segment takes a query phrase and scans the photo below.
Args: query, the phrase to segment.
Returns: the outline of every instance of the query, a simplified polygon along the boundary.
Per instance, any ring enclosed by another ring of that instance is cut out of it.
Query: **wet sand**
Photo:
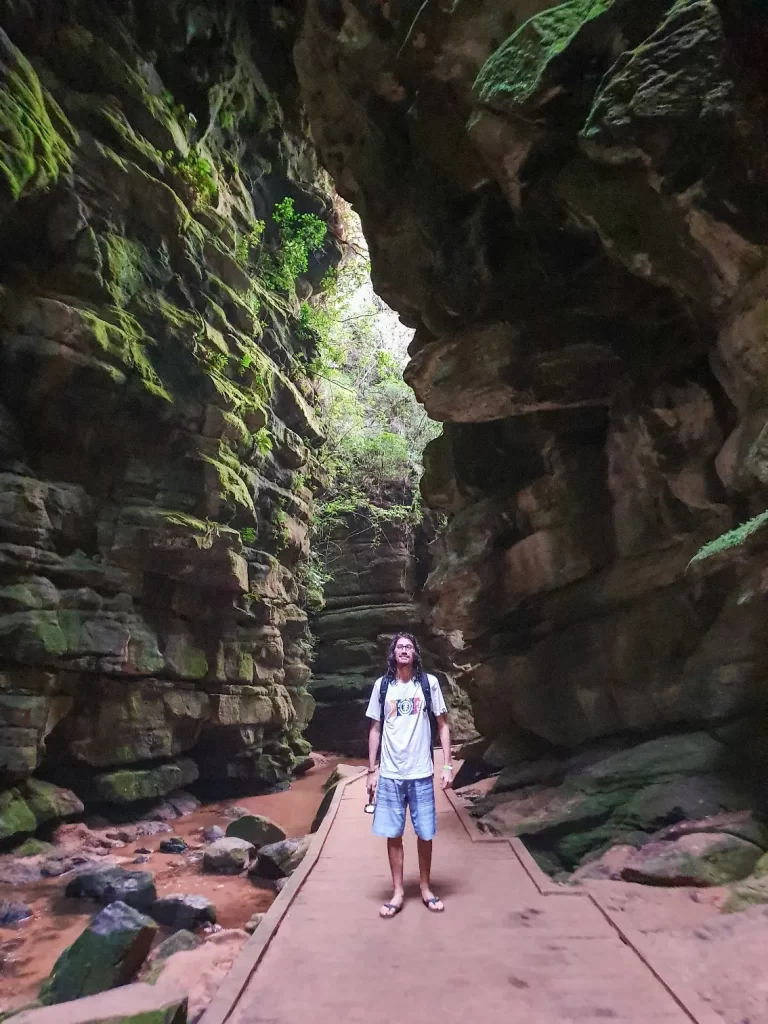
[[[352,759],[328,757],[326,762],[292,784],[289,790],[275,794],[237,798],[205,805],[196,812],[171,822],[172,832],[140,837],[135,841],[111,852],[110,860],[128,869],[152,871],[159,896],[180,892],[206,896],[216,905],[218,924],[225,929],[242,928],[254,913],[265,911],[276,898],[273,888],[257,888],[245,875],[237,877],[203,874],[198,863],[190,863],[188,855],[170,855],[158,852],[160,842],[172,836],[181,836],[189,843],[190,852],[204,848],[199,829],[216,824],[225,828],[233,818],[224,814],[224,809],[235,805],[276,820],[289,836],[300,836],[308,832],[322,797],[322,787],[337,763],[361,763]],[[34,916],[13,926],[0,928],[0,1012],[23,1005],[35,999],[41,982],[49,973],[60,952],[77,938],[96,911],[93,902],[63,898],[63,893],[72,874],[23,885],[0,884],[0,900],[27,902]],[[148,863],[133,865],[137,847],[152,850]],[[161,931],[158,942],[168,933]]]

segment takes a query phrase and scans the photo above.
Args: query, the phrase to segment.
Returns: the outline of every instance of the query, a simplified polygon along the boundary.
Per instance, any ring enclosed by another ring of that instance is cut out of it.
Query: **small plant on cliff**
[[[734,529],[723,534],[702,547],[693,557],[690,564],[702,561],[721,553],[740,547],[753,535],[768,524],[768,510],[749,520]]]
[[[210,161],[192,152],[186,157],[176,160],[173,151],[167,151],[166,156],[167,162],[173,167],[174,171],[186,184],[192,196],[193,205],[200,207],[213,204],[218,194],[218,188]]]
[[[308,271],[309,257],[313,252],[322,248],[327,232],[326,224],[314,214],[300,214],[296,212],[293,198],[287,197],[274,206],[272,217],[279,230],[279,241],[274,252],[267,255],[262,259],[261,266],[262,275],[266,284],[275,290],[287,292],[291,291],[297,278]]]
[[[263,455],[267,455],[273,448],[274,444],[272,436],[267,427],[262,427],[252,435],[252,441],[256,449]]]
[[[237,240],[235,246],[235,258],[241,266],[246,266],[251,260],[256,261],[258,252],[260,250],[266,223],[262,220],[258,220],[254,222],[249,233],[240,235]]]

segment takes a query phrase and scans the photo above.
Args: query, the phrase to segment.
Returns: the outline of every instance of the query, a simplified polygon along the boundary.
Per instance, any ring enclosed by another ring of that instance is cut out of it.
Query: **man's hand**
[[[447,766],[442,769],[440,783],[442,792],[446,790],[451,786],[453,780],[452,771],[452,767]]]
[[[366,786],[369,803],[373,803],[375,797],[377,785],[377,773],[375,769],[372,772],[368,771],[366,782]]]

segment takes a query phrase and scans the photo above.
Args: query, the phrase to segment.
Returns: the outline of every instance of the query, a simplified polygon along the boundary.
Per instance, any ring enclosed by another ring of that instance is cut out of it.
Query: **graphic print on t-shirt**
[[[401,717],[405,716],[418,715],[421,709],[423,702],[423,696],[415,696],[412,698],[403,698],[396,700],[386,700],[386,718]]]
[[[369,718],[379,721],[384,718],[381,733],[381,751],[380,774],[382,778],[405,780],[432,777],[434,771],[431,754],[431,733],[423,691],[418,680],[403,681],[391,680],[386,691],[382,710],[380,690],[382,680],[378,679],[373,687],[366,713]],[[446,714],[446,707],[437,678],[429,674],[428,679],[431,692],[432,709],[435,715]]]

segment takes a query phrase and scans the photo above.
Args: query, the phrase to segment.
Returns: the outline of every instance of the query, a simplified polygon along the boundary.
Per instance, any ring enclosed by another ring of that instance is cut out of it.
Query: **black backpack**
[[[431,733],[430,748],[434,762],[434,749],[437,739],[437,721],[433,711],[430,684],[426,673],[420,672],[418,676],[418,680],[421,687],[425,703],[425,710],[429,720]],[[381,678],[380,691],[380,720],[382,724],[382,736],[385,716],[385,706],[387,691],[390,684],[395,681],[393,675],[387,674]],[[379,743],[379,760],[381,751],[381,737]]]

